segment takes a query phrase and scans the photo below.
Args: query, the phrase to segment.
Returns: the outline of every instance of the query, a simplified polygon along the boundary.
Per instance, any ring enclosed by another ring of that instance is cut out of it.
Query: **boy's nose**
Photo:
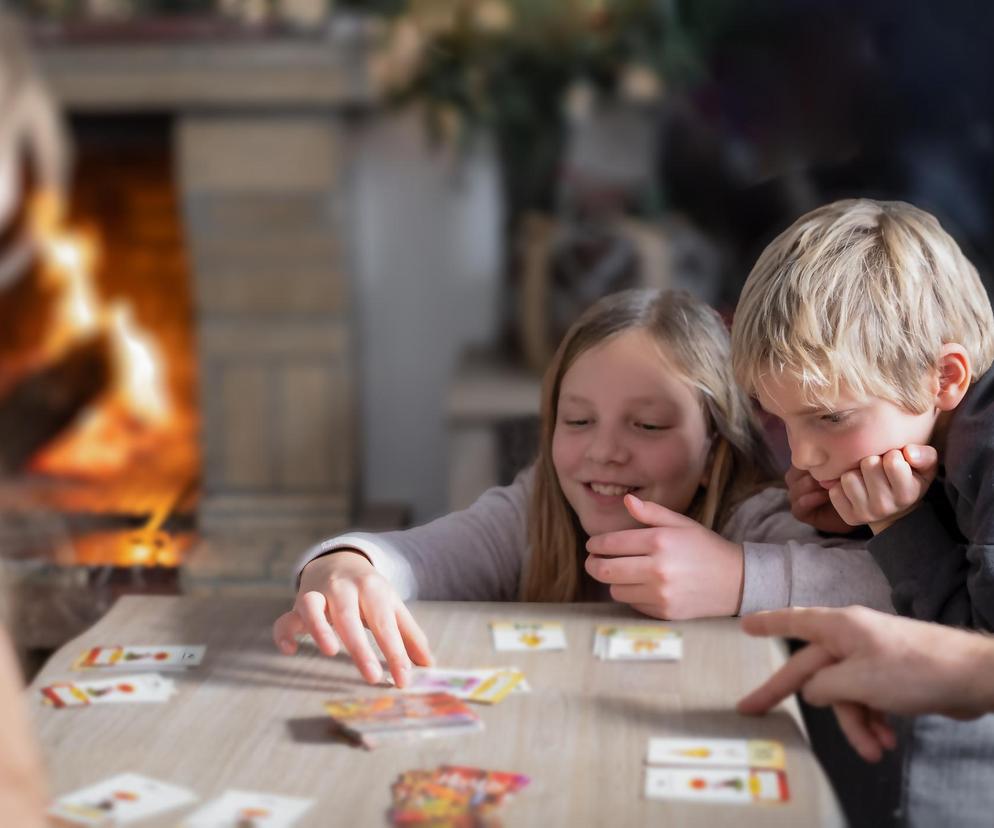
[[[826,458],[825,452],[814,441],[807,439],[798,439],[788,433],[788,441],[791,451],[791,462],[797,468],[803,471],[807,471],[823,464]]]

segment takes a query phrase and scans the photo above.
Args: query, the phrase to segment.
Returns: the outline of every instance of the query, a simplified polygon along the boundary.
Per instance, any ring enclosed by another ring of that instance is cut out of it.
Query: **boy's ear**
[[[970,386],[972,378],[972,369],[969,356],[964,347],[957,343],[948,343],[942,346],[936,365],[935,405],[939,410],[948,411],[955,409],[962,400]]]

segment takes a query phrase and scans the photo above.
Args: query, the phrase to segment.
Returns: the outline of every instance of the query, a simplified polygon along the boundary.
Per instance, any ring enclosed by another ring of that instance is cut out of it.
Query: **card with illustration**
[[[233,828],[289,828],[313,805],[313,800],[245,790],[227,790],[219,797],[207,803],[180,823],[182,828],[220,828],[229,826]]]
[[[328,701],[325,707],[335,726],[346,737],[369,749],[391,740],[419,739],[483,729],[483,722],[464,702],[447,693],[436,692],[424,694],[395,693]]]
[[[403,691],[417,693],[446,692],[457,698],[476,702],[492,704],[500,702],[524,680],[523,674],[515,668],[448,669],[444,668],[416,668],[412,673],[410,685]]]
[[[154,673],[143,673],[131,676],[117,676],[109,678],[54,683],[41,688],[40,692],[44,703],[57,708],[61,708],[110,703],[156,703],[168,701],[176,691],[175,682]]]
[[[81,670],[94,668],[139,670],[143,669],[164,670],[181,670],[197,666],[202,662],[206,649],[206,645],[129,645],[127,646],[98,646],[85,651],[74,663],[73,668]]]
[[[770,803],[782,803],[790,800],[786,774],[781,770],[738,768],[721,769],[715,768],[651,767],[647,769],[645,783],[645,796],[651,799],[692,801],[735,804]]]
[[[147,818],[194,802],[197,796],[189,790],[133,773],[124,773],[97,784],[63,796],[55,800],[48,813],[61,824],[91,826],[116,826]]]
[[[785,753],[782,743],[777,741],[716,738],[705,738],[701,739],[656,737],[649,740],[646,762],[651,765],[668,765],[726,767],[761,768],[782,770],[785,766]]]
[[[464,766],[443,766],[433,771],[415,770],[401,774],[392,786],[393,802],[391,820],[394,825],[428,825],[469,826],[498,824],[494,818],[494,812],[511,796],[527,785],[530,780],[526,775]]]
[[[495,621],[490,624],[496,651],[566,650],[566,641],[563,625],[557,622],[500,621]]]
[[[681,659],[683,654],[682,633],[664,625],[629,625],[627,626],[601,626],[597,628],[594,645],[594,654],[599,658],[607,660],[654,660],[675,661]]]

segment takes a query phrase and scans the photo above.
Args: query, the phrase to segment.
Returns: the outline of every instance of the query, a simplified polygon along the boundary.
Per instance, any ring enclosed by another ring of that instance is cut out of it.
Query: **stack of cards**
[[[124,669],[131,671],[146,669],[163,670],[185,669],[197,666],[201,663],[206,649],[204,645],[132,645],[128,646],[101,646],[95,647],[81,654],[74,664],[73,669],[107,668]]]
[[[653,799],[672,799],[740,804],[786,802],[790,797],[784,769],[785,759],[782,743],[773,741],[736,739],[719,739],[653,738],[649,741],[645,787],[645,797]]]
[[[132,773],[127,773],[113,777],[102,782],[58,798],[49,810],[49,815],[56,818],[59,824],[90,826],[104,826],[125,824],[162,813],[195,801],[197,797],[189,790]]]
[[[221,796],[194,812],[181,823],[181,828],[218,828],[225,825],[234,828],[290,828],[313,804],[313,800],[250,791],[228,790]]]
[[[558,650],[566,650],[566,640],[562,624],[557,622],[495,621],[490,624],[493,636],[494,648],[499,651]]]
[[[487,704],[497,704],[524,682],[524,675],[516,668],[447,669],[435,668],[417,668],[412,672],[410,685],[403,692],[423,693],[446,692],[459,699]]]
[[[673,661],[682,659],[683,650],[681,633],[663,625],[632,625],[628,626],[598,626],[594,642],[594,655],[603,660],[660,660]]]
[[[59,708],[108,703],[137,702],[147,703],[168,701],[176,691],[175,683],[155,673],[144,673],[139,675],[120,676],[98,679],[56,683],[41,688],[40,692],[46,704]]]
[[[444,766],[432,771],[415,770],[402,774],[393,785],[393,806],[391,820],[395,826],[411,826],[420,825],[470,826],[491,825],[493,814],[509,797],[527,785],[530,780],[526,775],[456,766]]]
[[[483,729],[483,723],[475,713],[461,701],[448,693],[406,694],[392,694],[344,699],[327,702],[325,706],[336,730],[350,740],[368,749],[372,749],[383,744],[464,733]]]

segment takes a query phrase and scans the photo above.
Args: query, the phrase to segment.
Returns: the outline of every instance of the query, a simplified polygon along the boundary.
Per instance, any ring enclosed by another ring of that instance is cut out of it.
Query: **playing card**
[[[430,668],[417,668],[412,672],[411,683],[404,691],[418,693],[446,692],[460,699],[485,703],[499,703],[525,678],[521,672],[513,668],[454,669]]]
[[[594,645],[594,654],[601,659],[612,660],[680,660],[682,656],[682,635],[677,631],[663,625],[632,625],[628,626],[602,626],[597,629]]]
[[[197,666],[201,663],[206,649],[205,645],[131,645],[127,646],[98,646],[84,652],[73,665],[74,669],[106,668],[135,670],[148,669],[160,670],[185,669]]]
[[[646,771],[645,796],[650,799],[677,800],[738,804],[786,802],[790,797],[786,777],[783,771],[767,769],[728,769],[706,768],[650,767]]]
[[[785,765],[785,755],[783,745],[778,741],[711,738],[699,739],[677,738],[650,738],[646,762],[651,765],[666,765],[755,768],[783,769]]]
[[[462,766],[444,766],[432,771],[409,771],[401,775],[392,787],[393,803],[391,818],[394,825],[445,825],[453,828],[496,824],[489,816],[509,797],[528,784],[530,780],[526,775]]]
[[[341,699],[327,702],[325,706],[337,729],[347,737],[369,750],[385,742],[427,738],[483,729],[483,723],[475,713],[460,700],[447,693],[436,692],[423,694],[394,694]]]
[[[566,641],[563,626],[558,622],[493,621],[491,625],[495,650],[502,651],[555,650],[566,650]]]
[[[90,787],[59,797],[50,808],[48,813],[62,822],[74,825],[94,826],[99,825],[121,825],[152,816],[196,801],[196,796],[189,790],[162,782],[135,773],[126,773],[111,778]]]
[[[53,683],[40,689],[44,702],[57,708],[108,703],[154,703],[167,701],[176,691],[174,682],[154,673],[137,674],[100,679]]]
[[[181,828],[221,828],[226,825],[232,828],[290,828],[311,806],[314,800],[243,790],[227,790],[219,797],[206,804],[181,822]]]

